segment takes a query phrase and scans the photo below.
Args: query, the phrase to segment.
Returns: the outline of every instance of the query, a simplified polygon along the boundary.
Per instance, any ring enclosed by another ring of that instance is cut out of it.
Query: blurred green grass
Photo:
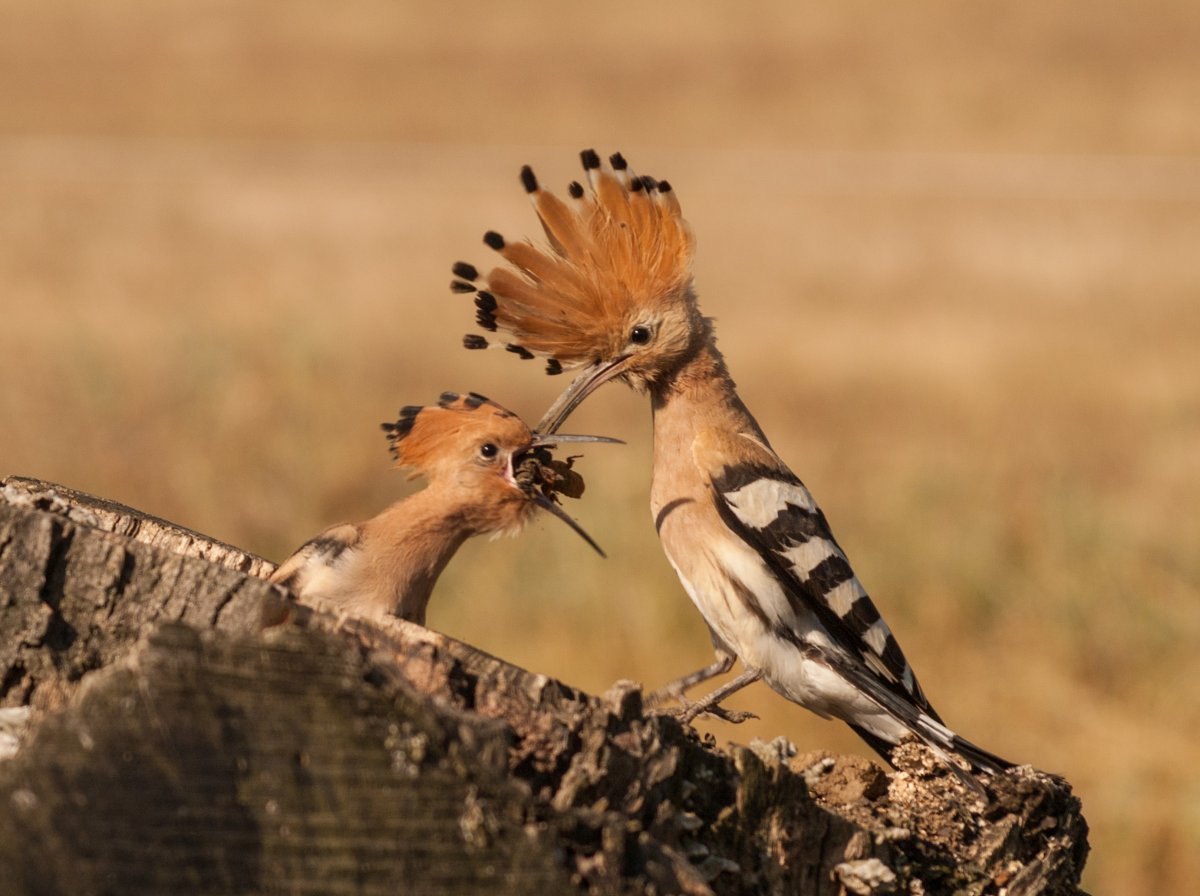
[[[698,237],[697,286],[745,398],[780,452],[811,488],[942,713],[956,729],[1005,756],[1064,774],[1079,789],[1093,832],[1088,889],[1117,894],[1183,891],[1200,871],[1200,658],[1200,304],[1200,120],[1195,115],[1197,11],[1184,3],[1143,11],[1053,3],[994,18],[975,8],[765,5],[755,18],[726,6],[635,8],[643,27],[611,10],[350,4],[335,17],[321,4],[112,4],[11,4],[0,41],[0,247],[0,472],[38,476],[114,498],[278,559],[327,523],[366,517],[413,487],[390,471],[378,422],[445,389],[477,389],[534,420],[563,384],[503,353],[460,351],[470,306],[446,290],[453,260],[488,261],[482,230],[535,234],[515,171],[529,161],[547,184],[566,184],[579,148],[621,149],[640,170],[672,179]],[[553,520],[516,540],[470,542],[443,577],[430,610],[430,624],[516,662],[597,692],[623,676],[655,686],[710,659],[707,634],[659,550],[648,513],[649,415],[644,400],[613,386],[587,402],[570,427],[625,437],[629,445],[586,451],[587,495],[570,509],[610,553],[603,563]],[[755,686],[733,701],[762,717],[739,728],[707,725],[720,739],[785,734],[801,747],[864,751],[854,736]]]

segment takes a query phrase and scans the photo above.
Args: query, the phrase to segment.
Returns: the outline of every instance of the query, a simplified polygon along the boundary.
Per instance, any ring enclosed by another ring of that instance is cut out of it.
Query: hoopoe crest
[[[512,266],[496,267],[484,276],[470,263],[460,262],[453,266],[452,291],[475,293],[476,321],[485,331],[504,331],[510,338],[498,345],[524,358],[545,357],[547,373],[554,374],[602,359],[621,365],[611,375],[623,375],[635,388],[646,388],[660,368],[686,353],[693,338],[698,314],[692,289],[693,236],[669,182],[634,174],[619,154],[612,157],[612,169],[602,168],[598,155],[589,150],[582,155],[588,187],[572,181],[566,201],[541,187],[528,165],[520,174],[547,237],[548,247],[541,250],[529,242],[512,242],[490,230],[483,240]],[[463,338],[466,348],[488,348],[488,338],[473,333]]]

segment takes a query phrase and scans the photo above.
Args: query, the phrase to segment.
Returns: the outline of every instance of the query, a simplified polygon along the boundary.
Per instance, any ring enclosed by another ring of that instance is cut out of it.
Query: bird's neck
[[[389,605],[377,609],[423,624],[428,603],[436,581],[458,548],[474,533],[465,521],[470,508],[455,499],[451,492],[432,485],[393,505],[367,524],[368,536],[376,542],[375,565],[370,575],[395,583],[393,587],[374,592]]]
[[[697,432],[704,427],[718,428],[731,432],[742,432],[753,435],[765,443],[761,430],[737,393],[736,386],[716,345],[710,323],[706,320],[701,336],[690,351],[673,371],[651,386],[651,393],[656,445],[689,445]]]

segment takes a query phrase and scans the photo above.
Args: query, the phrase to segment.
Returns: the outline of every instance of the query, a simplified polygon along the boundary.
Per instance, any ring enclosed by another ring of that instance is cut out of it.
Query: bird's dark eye
[[[633,327],[630,333],[630,341],[635,344],[640,345],[645,345],[650,341],[651,335],[651,331],[649,327],[642,325],[638,325]]]
[[[495,443],[488,442],[480,446],[479,452],[482,457],[488,459],[496,457],[499,451],[498,447]]]

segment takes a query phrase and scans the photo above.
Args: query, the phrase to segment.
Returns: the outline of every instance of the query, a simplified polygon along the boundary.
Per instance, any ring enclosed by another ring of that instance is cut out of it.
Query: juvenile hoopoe
[[[517,534],[541,507],[564,521],[603,557],[600,547],[554,502],[558,492],[579,497],[583,481],[564,462],[551,459],[546,449],[559,444],[620,441],[604,437],[573,435],[535,435],[517,415],[480,395],[445,392],[436,406],[402,407],[397,421],[382,424],[398,467],[410,469],[410,478],[425,475],[429,484],[366,522],[331,526],[302,546],[272,574],[270,581],[286,586],[303,602],[331,604],[360,615],[394,615],[423,625],[433,585],[455,552],[470,536]]]
[[[633,173],[619,153],[604,168],[594,150],[581,153],[587,184],[570,183],[566,201],[541,188],[528,165],[520,174],[550,244],[547,251],[488,231],[483,241],[510,263],[483,276],[468,262],[454,264],[453,292],[474,293],[479,326],[508,334],[499,345],[524,358],[546,357],[547,373],[583,367],[538,425],[539,432],[554,432],[580,402],[606,381],[619,379],[651,397],[655,451],[650,511],[667,557],[710,628],[717,662],[668,686],[675,695],[729,669],[739,657],[746,671],[683,712],[685,720],[716,709],[727,695],[761,678],[780,694],[822,716],[842,719],[886,759],[892,746],[913,735],[946,759],[953,753],[981,771],[996,772],[1011,764],[959,737],[939,720],[890,630],[852,570],[809,491],[778,456],[739,396],[715,341],[712,322],[699,311],[691,273],[694,240],[670,184]],[[487,348],[488,338],[473,333],[463,338],[466,348]],[[949,766],[978,790],[952,760]]]

